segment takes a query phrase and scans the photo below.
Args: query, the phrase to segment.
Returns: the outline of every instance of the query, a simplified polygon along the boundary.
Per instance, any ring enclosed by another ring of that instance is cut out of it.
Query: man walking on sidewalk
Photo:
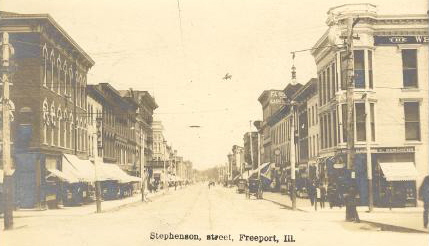
[[[429,176],[426,176],[424,179],[422,184],[420,188],[419,189],[419,199],[423,201],[424,203],[424,209],[423,216],[424,228],[427,228],[428,224],[429,206]]]

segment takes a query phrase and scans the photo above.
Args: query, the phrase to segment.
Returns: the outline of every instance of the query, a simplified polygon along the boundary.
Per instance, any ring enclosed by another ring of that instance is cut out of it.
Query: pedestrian
[[[176,191],[177,188],[177,181],[174,181],[174,185]]]
[[[320,202],[321,202],[321,192],[320,187],[316,185],[315,188],[315,195],[316,193],[315,199],[315,203],[314,201],[315,207],[316,212],[317,210],[317,203]]]
[[[320,207],[323,208],[325,207],[325,202],[326,198],[327,188],[323,185],[321,185],[320,188]]]
[[[388,205],[389,209],[392,210],[392,205],[393,189],[391,183],[389,182],[388,186],[386,188],[386,198]]]
[[[315,192],[313,182],[309,182],[308,193],[309,199],[310,197],[311,206],[314,206],[315,194]]]
[[[419,199],[423,201],[424,205],[423,218],[423,222],[424,228],[427,228],[428,226],[429,207],[429,206],[429,175],[425,177],[422,184],[419,189]]]

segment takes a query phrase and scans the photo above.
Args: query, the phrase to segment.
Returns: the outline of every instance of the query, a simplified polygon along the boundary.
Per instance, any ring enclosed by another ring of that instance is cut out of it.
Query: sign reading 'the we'
[[[389,45],[408,44],[428,44],[429,42],[429,36],[417,35],[415,36],[374,36],[374,45]]]

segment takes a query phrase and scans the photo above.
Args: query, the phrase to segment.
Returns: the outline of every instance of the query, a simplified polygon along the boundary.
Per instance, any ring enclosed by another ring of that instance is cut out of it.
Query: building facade
[[[57,195],[57,184],[48,180],[49,170],[62,171],[62,154],[71,154],[86,157],[88,148],[86,94],[87,73],[95,63],[85,52],[48,14],[23,14],[0,12],[0,32],[9,32],[10,42],[15,51],[12,62],[15,66],[10,97],[15,106],[15,119],[11,126],[13,146],[13,156],[15,168],[16,200],[17,206],[24,208],[42,207],[51,201],[60,199]]]
[[[428,84],[428,19],[426,15],[379,15],[376,6],[369,4],[349,4],[333,8],[328,11],[327,23],[330,28],[317,42],[312,51],[317,67],[319,82],[319,110],[318,114],[320,130],[320,155],[323,160],[320,164],[321,169],[325,169],[325,176],[328,182],[338,180],[342,175],[342,169],[347,165],[345,156],[347,139],[346,122],[346,91],[347,87],[345,49],[340,45],[342,42],[341,35],[347,31],[347,17],[359,16],[360,20],[354,28],[354,33],[360,38],[353,41],[354,73],[354,135],[356,152],[353,171],[359,190],[362,204],[368,203],[368,177],[372,176],[375,205],[386,205],[388,197],[387,192],[388,186],[393,188],[393,199],[397,206],[416,205],[416,187],[421,183],[424,176],[428,174],[428,100],[427,96]]]
[[[286,104],[285,100],[286,96],[282,90],[267,90],[262,93],[258,99],[262,107],[263,117],[260,131],[262,132],[261,139],[261,162],[264,163],[273,161],[272,157],[271,138],[271,130],[268,124],[268,119],[278,110]]]
[[[108,83],[100,83],[100,84],[88,86],[88,92],[90,96],[102,102],[103,107],[102,126],[103,158],[103,162],[108,163],[117,164],[123,170],[130,174],[135,173],[140,154],[137,146],[136,127],[135,129],[136,121],[135,113],[138,107],[137,103],[121,96],[120,92],[115,89]]]
[[[153,148],[153,134],[152,127],[154,110],[158,107],[153,97],[146,91],[141,91],[135,90],[129,89],[131,90],[121,90],[119,91],[123,98],[133,101],[138,106],[134,115],[135,119],[135,125],[132,127],[136,130],[135,134],[136,150],[135,148],[136,157],[132,172],[136,176],[140,176],[140,173],[151,160],[152,162]]]
[[[244,160],[247,165],[246,169],[255,169],[259,166],[258,159],[259,152],[258,145],[258,132],[248,132],[243,135],[244,156]]]

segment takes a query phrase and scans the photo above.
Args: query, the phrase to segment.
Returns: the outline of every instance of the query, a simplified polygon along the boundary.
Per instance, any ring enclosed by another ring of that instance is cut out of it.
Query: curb
[[[429,234],[429,232],[427,231],[416,229],[405,227],[393,225],[377,222],[370,221],[366,220],[361,220],[361,222],[381,228],[381,231],[389,231],[407,233],[420,233]]]
[[[262,199],[268,201],[269,201],[273,203],[283,207],[289,210],[303,212],[307,213],[308,211],[297,208],[295,209],[297,210],[293,210],[293,208],[291,206],[283,204],[279,202],[265,198]]]

